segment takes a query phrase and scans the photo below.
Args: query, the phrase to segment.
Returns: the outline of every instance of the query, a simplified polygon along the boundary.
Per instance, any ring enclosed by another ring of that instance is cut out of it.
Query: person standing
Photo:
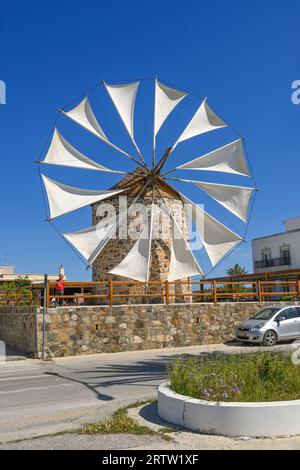
[[[65,282],[63,274],[60,274],[58,279],[57,279],[55,284],[56,294],[60,296],[63,295],[64,295],[65,283]],[[58,299],[59,306],[62,306],[63,304],[63,299],[61,298]]]

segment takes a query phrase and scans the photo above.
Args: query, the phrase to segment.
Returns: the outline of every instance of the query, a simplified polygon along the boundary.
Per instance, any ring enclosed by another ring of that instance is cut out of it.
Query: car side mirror
[[[279,316],[276,320],[279,324],[279,322],[284,320],[287,318],[284,316]]]

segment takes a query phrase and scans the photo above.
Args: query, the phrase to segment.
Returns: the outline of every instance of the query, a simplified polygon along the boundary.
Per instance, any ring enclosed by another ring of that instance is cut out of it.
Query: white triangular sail
[[[246,176],[250,176],[250,172],[245,158],[242,139],[239,139],[207,154],[176,167],[176,169],[197,170],[215,171],[242,175]]]
[[[187,95],[187,93],[169,87],[163,84],[156,79],[155,84],[155,100],[154,123],[154,136],[156,136],[161,127],[169,115],[173,110]]]
[[[68,112],[62,111],[63,114],[71,119],[96,136],[106,143],[120,152],[124,155],[131,159],[133,158],[124,151],[109,141],[103,130],[97,120],[94,114],[88,99],[86,96],[80,103]]]
[[[244,187],[238,186],[210,183],[198,181],[180,179],[179,177],[178,181],[186,182],[191,183],[203,190],[210,196],[228,210],[245,222],[247,221],[247,213],[249,204],[253,191],[255,191],[255,188]]]
[[[118,216],[103,222],[106,222],[106,226],[103,226],[101,221],[98,225],[98,229],[99,231],[98,235],[100,242],[94,251],[90,256],[88,260],[90,267],[98,257],[110,239],[115,236],[117,230],[120,224],[127,219],[128,212],[125,210],[120,213],[116,215]],[[101,234],[104,236],[101,238]],[[111,224],[110,220],[113,222]]]
[[[171,282],[189,277],[196,275],[203,274],[203,273],[194,256],[187,242],[183,236],[173,216],[171,216],[172,226],[171,256],[168,277],[168,281]]]
[[[76,249],[86,260],[89,260],[92,255],[100,244],[107,238],[110,233],[112,228],[116,225],[116,217],[112,217],[102,221],[96,225],[77,231],[69,233],[63,235]]]
[[[194,203],[181,193],[180,194],[185,204],[191,205],[192,209],[192,219],[201,238],[209,258],[213,266],[214,266],[233,248],[242,241],[242,238],[210,215],[199,206]]]
[[[47,193],[50,211],[50,220],[62,215],[69,213],[86,206],[108,198],[122,192],[122,190],[112,190],[108,191],[88,190],[65,185],[49,178],[42,174],[42,177],[45,187]]]
[[[64,115],[65,115],[98,137],[106,142],[109,142],[103,130],[97,120],[94,114],[89,101],[86,96],[80,103],[69,111],[68,112],[62,111]]]
[[[134,116],[135,104],[136,96],[140,82],[138,81],[133,83],[120,85],[109,85],[104,82],[104,84],[119,114],[131,138],[136,146],[134,135]]]
[[[47,153],[44,159],[41,163],[55,165],[64,166],[82,169],[93,170],[104,172],[116,173],[121,174],[126,174],[126,172],[116,170],[112,170],[102,165],[97,163],[90,159],[80,152],[69,143],[60,133],[57,129],[55,129],[53,135],[51,143]]]
[[[148,282],[149,278],[152,235],[152,226],[153,212],[151,208],[151,214],[146,225],[135,243],[133,247],[121,262],[108,273],[132,279],[142,282]]]
[[[111,238],[111,237],[115,235],[116,231],[120,226],[124,222],[127,226],[128,216],[130,216],[131,212],[134,208],[134,206],[135,202],[139,199],[140,195],[139,193],[131,204],[128,210],[124,210],[121,212],[117,214],[116,220],[114,224],[110,226],[110,227],[105,237],[96,248],[94,252],[90,255],[89,262],[90,267],[96,259],[104,248],[108,242]],[[148,185],[146,184],[145,188]]]
[[[214,113],[209,106],[206,99],[205,99],[200,106],[187,126],[182,133],[173,146],[173,150],[177,145],[178,143],[204,133],[227,126],[227,124]]]

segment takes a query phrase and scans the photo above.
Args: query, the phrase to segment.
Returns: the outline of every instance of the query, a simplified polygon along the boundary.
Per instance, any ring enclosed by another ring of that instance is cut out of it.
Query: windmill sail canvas
[[[168,85],[156,78],[153,82],[153,145],[146,157],[138,141],[135,122],[136,109],[142,81],[116,84],[103,81],[99,85],[106,93],[117,113],[133,147],[132,153],[115,144],[115,139],[111,139],[103,124],[99,123],[88,96],[70,109],[61,111],[59,118],[69,120],[118,153],[121,159],[117,169],[111,168],[110,161],[95,161],[88,150],[83,152],[70,143],[58,128],[54,129],[51,142],[42,160],[38,162],[45,169],[50,165],[58,168],[64,166],[75,169],[123,175],[122,179],[112,187],[91,190],[74,187],[52,179],[42,173],[42,177],[49,204],[49,221],[89,205],[93,207],[93,219],[90,227],[82,227],[73,232],[65,233],[64,237],[86,261],[87,265],[92,267],[94,280],[127,278],[134,281],[147,283],[152,279],[168,280],[174,282],[195,276],[205,277],[205,270],[189,241],[189,232],[191,225],[195,227],[202,242],[202,247],[213,268],[235,247],[242,241],[243,237],[191,200],[184,192],[176,187],[178,182],[202,192],[223,210],[244,223],[248,221],[249,205],[256,187],[196,179],[199,174],[251,178],[251,173],[247,162],[242,139],[227,143],[194,158],[187,157],[185,162],[176,165],[177,149],[186,145],[186,141],[207,133],[211,134],[230,127],[212,108],[207,99],[201,101],[187,124],[183,123],[179,134],[173,143],[162,152],[158,151],[157,140],[170,115],[174,118],[177,111],[189,97],[189,93]],[[136,237],[120,238],[122,227],[135,219],[136,203],[145,205],[144,222],[140,224]],[[123,210],[116,210],[116,217],[105,220],[98,216],[98,208],[103,202],[112,204],[116,208],[120,196],[127,198],[127,207]],[[161,229],[156,229],[165,215],[169,216],[169,232],[163,240]],[[193,172],[197,176],[192,179],[185,179],[185,171]],[[121,166],[125,158],[132,167],[129,171]],[[174,167],[166,171],[166,163],[174,160]],[[193,208],[189,212],[184,209],[187,204]],[[145,118],[150,114],[145,112]]]

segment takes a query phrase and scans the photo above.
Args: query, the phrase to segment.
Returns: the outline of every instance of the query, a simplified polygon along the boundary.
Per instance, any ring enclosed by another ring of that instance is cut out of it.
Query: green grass
[[[218,354],[189,358],[180,358],[169,366],[169,377],[172,389],[177,393],[195,398],[218,402],[223,401],[235,401],[239,402],[246,401],[254,402],[263,401],[276,401],[300,399],[300,365],[294,365],[289,356],[279,353],[261,353],[257,354],[230,355]]]
[[[136,408],[146,404],[153,403],[157,400],[148,401],[139,401],[117,410],[113,413],[112,417],[98,423],[85,424],[77,433],[80,434],[90,435],[99,434],[120,434],[122,433],[138,435],[156,435],[165,440],[172,440],[172,438],[167,434],[175,431],[171,428],[163,428],[159,431],[155,431],[146,426],[141,425],[134,419],[127,415],[130,408]]]

